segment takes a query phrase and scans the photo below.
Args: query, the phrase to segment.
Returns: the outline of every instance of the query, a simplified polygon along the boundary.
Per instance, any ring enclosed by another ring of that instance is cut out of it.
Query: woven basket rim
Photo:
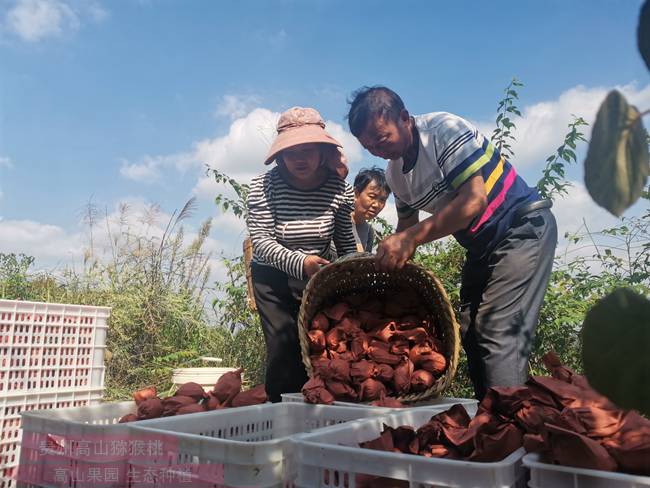
[[[445,349],[445,356],[448,362],[448,366],[444,374],[427,390],[398,397],[398,400],[405,402],[415,402],[439,396],[451,383],[457,370],[460,345],[460,328],[455,316],[451,303],[439,279],[432,273],[421,266],[409,261],[401,270],[385,273],[375,272],[390,282],[400,282],[410,275],[421,277],[429,285],[434,296],[440,303],[436,303],[435,298],[429,307],[435,309],[438,321],[441,327],[445,328],[445,335],[449,334],[448,339],[452,346]],[[323,268],[313,275],[305,288],[302,299],[297,323],[302,360],[310,379],[314,374],[309,353],[308,324],[312,317],[308,310],[315,298],[323,301],[318,293],[324,283],[327,283],[328,277],[335,274],[348,271],[353,273],[355,269],[363,269],[366,274],[370,268],[374,270],[375,257],[366,253],[346,256]],[[349,294],[346,290],[341,295]],[[419,295],[423,294],[418,290]]]

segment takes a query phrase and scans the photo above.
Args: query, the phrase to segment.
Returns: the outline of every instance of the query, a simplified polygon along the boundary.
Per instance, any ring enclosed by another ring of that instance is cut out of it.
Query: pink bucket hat
[[[325,124],[318,111],[312,108],[294,107],[282,113],[277,124],[277,135],[265,159],[265,164],[270,164],[275,160],[280,152],[290,147],[307,143],[319,143],[329,145],[323,155],[325,163],[329,168],[344,179],[348,173],[347,161],[341,150],[342,145],[325,131]]]

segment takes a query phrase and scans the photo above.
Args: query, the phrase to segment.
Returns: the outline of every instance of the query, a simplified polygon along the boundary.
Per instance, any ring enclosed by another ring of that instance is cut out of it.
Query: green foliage
[[[626,288],[618,288],[598,302],[586,315],[583,328],[584,351],[583,356],[585,370],[592,386],[624,408],[635,408],[645,415],[650,415],[650,391],[647,387],[650,368],[650,356],[647,351],[650,344],[650,328],[648,322],[650,315],[650,302],[646,297]]]
[[[380,241],[389,235],[394,233],[394,229],[392,225],[387,222],[384,218],[380,217],[375,217],[371,222],[377,241]]]
[[[609,93],[599,109],[584,163],[586,186],[593,200],[599,205],[618,217],[628,208],[636,202],[642,193],[650,172],[650,160],[647,141],[648,135],[643,125],[642,117],[636,107],[628,104],[624,96],[614,89]]]
[[[0,272],[1,296],[11,296],[21,300],[30,300],[32,299],[28,275],[28,271],[34,262],[34,258],[23,254],[17,255],[13,254],[0,254]]]
[[[265,345],[258,313],[253,312],[248,305],[246,279],[244,263],[242,256],[233,259],[221,258],[226,270],[227,278],[225,282],[216,284],[217,294],[212,303],[221,324],[218,331],[219,339],[216,353],[229,364],[237,364],[245,369],[246,381],[254,385],[264,382],[265,362]]]
[[[226,213],[230,211],[236,216],[240,218],[246,218],[247,212],[246,202],[250,189],[249,185],[241,183],[221,172],[216,169],[209,169],[208,171],[212,173],[217,183],[225,185],[235,192],[236,198],[229,198],[222,194],[218,194],[215,198],[215,202],[222,212]]]
[[[431,272],[440,280],[448,296],[459,324],[461,271],[465,260],[465,251],[453,238],[435,242],[419,247],[414,257],[414,262]],[[454,382],[445,392],[446,396],[469,398],[474,396],[473,387],[468,373],[467,360],[464,350],[460,349],[459,362]]]
[[[254,324],[258,321],[258,315],[248,308],[245,270],[243,256],[231,259],[221,258],[226,271],[226,280],[222,282],[216,283],[216,290],[219,292],[212,302],[213,307],[217,314],[223,322],[226,327],[232,332],[240,326],[246,326]]]
[[[515,139],[514,133],[516,126],[513,120],[514,116],[522,117],[515,101],[519,98],[517,89],[524,85],[514,77],[504,91],[504,97],[499,101],[497,110],[496,127],[492,134],[491,141],[506,159],[511,159],[514,155],[511,144]]]
[[[563,144],[557,148],[556,152],[548,157],[540,179],[537,184],[537,189],[542,197],[548,199],[552,199],[556,196],[567,195],[570,184],[565,178],[565,165],[574,164],[576,161],[576,155],[575,151],[578,143],[586,141],[583,134],[578,128],[589,125],[582,117],[578,117],[574,115],[573,120],[568,126],[569,130],[565,137]]]
[[[266,355],[264,338],[257,316],[255,321],[249,324],[239,326],[236,330],[232,331],[226,327],[219,327],[215,329],[217,334],[214,350],[216,355],[224,359],[224,363],[234,365],[238,365],[244,368],[245,382],[249,385],[256,385],[264,382],[265,364]]]
[[[90,241],[83,270],[67,269],[55,276],[43,273],[29,273],[34,258],[0,254],[0,288],[3,298],[111,306],[112,310],[107,339],[105,399],[127,399],[135,389],[151,384],[157,385],[161,391],[169,389],[172,369],[198,364],[199,357],[230,348],[217,341],[228,339],[209,323],[211,310],[204,305],[210,290],[207,285],[210,254],[203,251],[205,242],[210,230],[210,221],[205,222],[194,239],[186,243],[182,222],[191,215],[194,203],[191,199],[180,212],[174,212],[160,233],[156,224],[161,214],[157,206],[150,206],[135,222],[127,205],[121,207],[117,219],[103,218],[109,239],[107,256],[96,256],[96,240]],[[92,227],[100,223],[97,212],[93,211]]]
[[[264,382],[265,364],[265,343],[258,314],[249,309],[245,265],[243,255],[234,257],[222,257],[221,259],[226,271],[226,280],[216,283],[216,295],[212,302],[212,306],[218,318],[220,326],[218,330],[219,336],[217,354],[230,364],[237,364],[245,369],[245,381],[251,384],[258,384]],[[249,185],[238,182],[234,179],[215,169],[210,169],[217,183],[224,185],[235,194],[236,198],[229,198],[220,193],[214,201],[223,213],[231,212],[240,219],[245,219],[247,215],[246,201],[250,190]]]
[[[648,223],[650,219],[650,209],[642,217],[624,221],[617,227],[603,231],[606,235],[623,239],[624,248],[621,253],[615,253],[608,247],[597,255],[605,268],[616,278],[626,277],[630,284],[639,290],[639,295],[625,286],[616,289],[607,296],[599,300],[587,314],[582,328],[584,343],[582,355],[588,380],[598,390],[622,407],[637,409],[646,415],[650,414],[650,399],[647,388],[649,366],[647,349],[650,342],[650,299],[650,285],[648,276]],[[598,112],[585,164],[585,183],[594,201],[618,217],[639,198],[650,200],[650,188],[644,188],[650,171],[648,144],[650,137],[643,125],[642,118],[647,112],[640,113],[615,89],[607,95]],[[650,70],[650,1],[646,0],[641,11],[637,33],[638,48],[646,65]],[[640,234],[642,241],[640,249],[630,245]]]

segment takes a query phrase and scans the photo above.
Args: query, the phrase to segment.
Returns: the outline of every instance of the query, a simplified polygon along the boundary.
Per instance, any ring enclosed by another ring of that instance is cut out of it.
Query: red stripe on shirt
[[[505,200],[507,192],[514,182],[516,178],[516,173],[512,166],[510,171],[505,178],[503,186],[500,192],[488,205],[485,211],[477,224],[470,229],[471,232],[476,232],[494,213],[498,207],[502,205]]]

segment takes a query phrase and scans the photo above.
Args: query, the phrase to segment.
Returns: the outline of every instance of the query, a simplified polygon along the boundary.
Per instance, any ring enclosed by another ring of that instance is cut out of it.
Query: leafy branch
[[[505,158],[510,159],[514,156],[511,145],[515,140],[513,133],[516,128],[516,126],[512,119],[515,115],[521,117],[521,113],[517,106],[515,101],[519,99],[517,88],[525,85],[519,81],[514,77],[504,91],[505,96],[499,101],[497,110],[496,127],[493,132],[491,139],[499,151]]]
[[[216,169],[208,169],[207,173],[212,173],[216,182],[230,187],[236,193],[236,198],[229,198],[220,193],[216,196],[215,201],[216,205],[225,213],[231,211],[239,218],[246,218],[247,213],[246,202],[251,187],[247,184],[241,183]]]
[[[565,178],[565,164],[572,164],[576,163],[576,149],[577,143],[586,141],[583,133],[581,132],[580,127],[589,125],[583,118],[573,115],[574,119],[568,126],[569,130],[565,136],[564,141],[557,149],[555,153],[549,156],[546,160],[546,165],[542,172],[542,176],[537,184],[537,189],[542,197],[552,199],[554,195],[566,195],[571,184]]]

